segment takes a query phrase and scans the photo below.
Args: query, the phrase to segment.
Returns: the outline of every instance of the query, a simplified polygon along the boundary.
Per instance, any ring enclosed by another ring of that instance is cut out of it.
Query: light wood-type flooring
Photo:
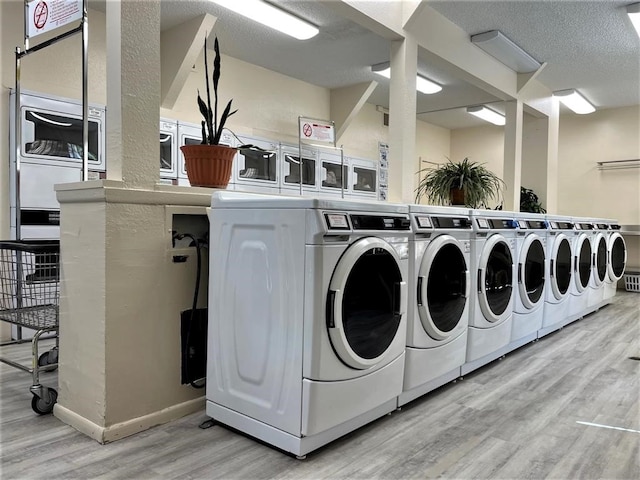
[[[437,390],[299,460],[220,425],[205,430],[197,427],[206,417],[204,411],[107,445],[100,445],[51,416],[36,416],[30,408],[29,375],[5,365],[0,365],[0,387],[1,479],[113,478],[130,479],[180,479],[347,478],[364,479],[379,478],[532,479],[551,478],[574,479],[640,479],[640,362],[629,357],[640,357],[640,294],[622,292],[606,307],[465,377],[460,381]],[[2,349],[2,355],[28,359],[29,345]],[[55,385],[56,373],[44,374],[44,384]]]

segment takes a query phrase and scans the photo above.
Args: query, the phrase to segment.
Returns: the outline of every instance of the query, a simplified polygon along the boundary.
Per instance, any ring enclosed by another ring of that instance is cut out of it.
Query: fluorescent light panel
[[[590,103],[578,92],[574,89],[570,89],[554,92],[553,95],[559,99],[562,103],[573,111],[578,114],[588,114],[594,112],[595,110],[594,106]]]
[[[506,122],[504,115],[497,112],[484,106],[474,106],[472,107],[467,107],[467,112],[475,116],[493,124],[500,126],[504,126]]]
[[[519,73],[527,73],[535,71],[539,69],[541,64],[498,30],[494,30],[471,36],[471,41],[486,52],[513,70]]]
[[[630,19],[639,37],[640,37],[640,3],[635,3],[627,6],[627,12]]]
[[[416,90],[422,93],[427,94],[432,94],[440,92],[442,90],[442,86],[420,75],[417,75],[416,80]],[[389,79],[391,75],[390,74],[390,67],[388,62],[383,63],[375,65],[371,67],[372,71],[377,74]]]
[[[276,7],[261,0],[210,0],[210,1],[241,15],[300,40],[305,40],[313,37],[319,33],[318,28],[313,25],[294,16]]]

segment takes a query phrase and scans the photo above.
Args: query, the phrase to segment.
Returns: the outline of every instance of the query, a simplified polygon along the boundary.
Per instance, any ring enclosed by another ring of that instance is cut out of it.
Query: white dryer
[[[516,256],[517,286],[514,290],[514,307],[511,337],[509,347],[510,351],[537,339],[537,332],[542,327],[545,298],[545,290],[548,280],[546,254],[547,224],[544,215],[532,213],[516,213],[518,228],[516,232]]]
[[[211,230],[206,411],[213,418],[288,452],[301,456],[397,408],[397,398],[402,391],[406,334],[406,287],[410,223],[407,205],[265,195],[222,191],[213,193],[209,214]]]
[[[407,317],[407,343],[403,391],[397,401],[400,406],[459,377],[466,357],[468,320],[469,316],[471,223],[468,209],[461,208],[409,205],[413,234],[409,242],[409,287]]]
[[[561,328],[569,312],[570,293],[573,280],[573,264],[572,245],[574,234],[573,224],[570,218],[556,215],[546,215],[545,218],[548,226],[546,248],[547,253],[546,262],[546,280],[545,301],[543,309],[543,320],[537,336],[541,338],[546,335]]]
[[[605,283],[607,275],[608,250],[609,230],[609,225],[607,221],[603,219],[592,219],[593,230],[592,237],[592,273],[589,284],[589,288],[587,291],[587,309],[589,313],[597,310],[605,304],[604,298],[605,288]]]
[[[513,311],[513,292],[516,276],[515,262],[516,224],[513,212],[485,210],[472,210],[471,215],[473,234],[471,244],[471,280],[473,296],[469,323],[466,361],[461,370],[462,376],[506,354],[511,338]]]
[[[605,279],[604,302],[609,304],[612,298],[616,295],[617,285],[618,281],[622,278],[625,270],[627,258],[627,249],[623,236],[619,233],[620,227],[619,223],[615,220],[608,220],[609,226],[609,235],[607,249],[607,275]]]
[[[278,194],[280,190],[279,181],[280,172],[278,159],[279,155],[279,144],[268,140],[255,137],[237,136],[237,147],[246,146],[239,149],[234,161],[235,177],[235,190],[248,192]]]
[[[566,325],[580,319],[589,312],[588,303],[588,291],[591,281],[593,257],[592,241],[593,231],[593,224],[589,222],[589,219],[578,217],[573,217],[574,228],[572,245],[573,259],[573,280],[571,284],[569,304],[569,310],[562,326]]]

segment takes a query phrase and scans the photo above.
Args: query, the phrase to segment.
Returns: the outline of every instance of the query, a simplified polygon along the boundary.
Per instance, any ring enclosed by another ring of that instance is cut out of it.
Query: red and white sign
[[[46,32],[66,25],[74,21],[78,21],[82,18],[83,10],[82,0],[33,0],[28,3],[27,17],[27,37],[32,38]]]
[[[332,122],[300,117],[299,122],[300,122],[299,126],[300,138],[304,140],[310,140],[334,144],[335,135],[334,133],[335,129]]]

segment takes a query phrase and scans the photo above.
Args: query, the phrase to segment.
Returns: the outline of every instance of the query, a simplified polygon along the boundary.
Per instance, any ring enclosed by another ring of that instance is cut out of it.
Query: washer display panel
[[[327,298],[327,324],[333,348],[344,363],[354,368],[365,369],[378,363],[396,337],[404,311],[405,286],[399,266],[399,258],[393,247],[383,240],[375,237],[359,239],[345,251],[338,263],[332,277]]]
[[[437,340],[445,340],[459,323],[466,307],[469,288],[467,264],[459,244],[451,235],[441,235],[431,242],[423,255],[418,275],[417,290],[416,294],[419,316],[427,334]]]

